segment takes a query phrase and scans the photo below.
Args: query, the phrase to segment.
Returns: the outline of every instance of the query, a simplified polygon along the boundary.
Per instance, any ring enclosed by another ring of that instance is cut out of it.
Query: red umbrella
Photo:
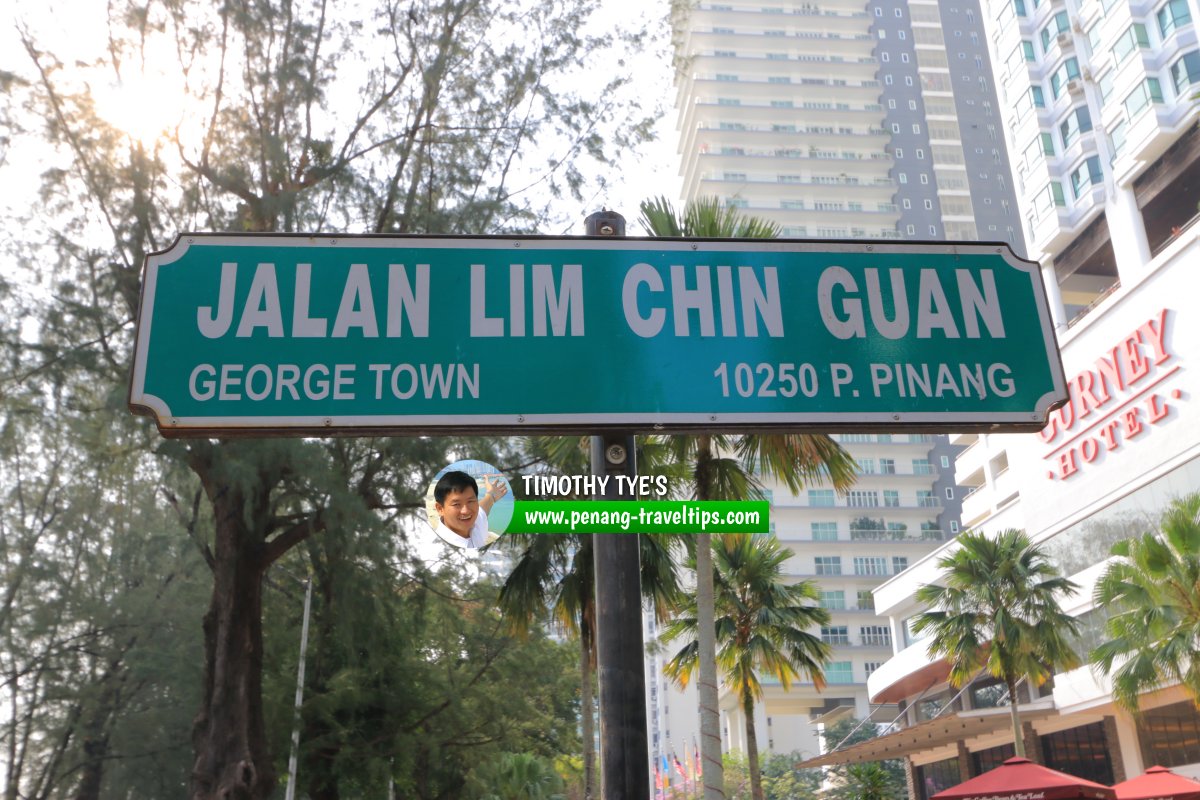
[[[1007,760],[999,767],[956,786],[935,794],[931,800],[1115,800],[1117,795],[1108,787],[1035,764],[1026,758],[1015,757]]]
[[[1200,800],[1200,782],[1179,775],[1161,766],[1152,766],[1142,775],[1112,786],[1119,800]]]

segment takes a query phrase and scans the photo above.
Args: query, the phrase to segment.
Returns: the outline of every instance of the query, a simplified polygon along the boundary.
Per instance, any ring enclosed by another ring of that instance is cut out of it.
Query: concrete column
[[[1151,257],[1145,226],[1132,189],[1113,184],[1109,189],[1105,210],[1106,219],[1114,252],[1118,274],[1123,284],[1128,284],[1145,269]]]
[[[910,800],[919,800],[923,796],[919,793],[916,778],[916,770],[913,765],[910,756],[903,759],[905,781],[906,787]]]
[[[962,740],[958,740],[957,745],[958,761],[959,765],[960,781],[964,782],[975,776],[974,775],[973,765],[970,751]]]
[[[1055,331],[1061,331],[1066,329],[1068,321],[1066,315],[1066,311],[1053,262],[1047,261],[1041,265],[1043,282],[1047,296],[1051,319]]]
[[[1119,732],[1116,718],[1112,716],[1105,716],[1103,720],[1103,727],[1109,754],[1114,783],[1119,783],[1124,781],[1129,777],[1126,772],[1123,758]]]
[[[1127,713],[1119,711],[1113,719],[1116,735],[1109,740],[1110,753],[1114,754],[1114,775],[1118,760],[1121,764],[1124,773],[1127,777],[1141,775],[1147,767],[1152,765],[1143,763],[1139,738],[1135,723]],[[1106,736],[1108,732],[1107,719],[1106,719]]]
[[[1045,763],[1039,740],[1031,722],[1022,722],[1022,731],[1024,744],[1027,758],[1031,761],[1040,765]]]

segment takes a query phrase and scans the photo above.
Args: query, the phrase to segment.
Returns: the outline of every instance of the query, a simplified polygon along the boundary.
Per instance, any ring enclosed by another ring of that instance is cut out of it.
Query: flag
[[[686,781],[687,777],[684,768],[677,755],[673,751],[672,757],[675,768],[682,778]]]
[[[661,790],[663,788],[662,783],[662,776],[658,762],[656,760],[654,769],[655,785],[656,789]]]
[[[693,741],[693,745],[694,767],[697,778],[702,777],[702,766],[701,755],[694,737]]]
[[[663,772],[663,778],[664,788],[670,788],[670,769],[666,755],[664,754],[660,756]]]

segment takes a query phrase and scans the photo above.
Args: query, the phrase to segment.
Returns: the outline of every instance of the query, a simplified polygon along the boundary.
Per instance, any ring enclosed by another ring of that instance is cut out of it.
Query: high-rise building
[[[1021,215],[1031,258],[1042,262],[1050,291],[1059,293],[1068,319],[1143,269],[1195,217],[1200,194],[1195,155],[1200,149],[1195,120],[1194,83],[1200,82],[1200,53],[1193,21],[1200,8],[1194,0],[1143,3],[1120,0],[1049,2],[1042,0],[991,0],[987,5],[988,40],[994,51],[1003,122],[1013,159]]]
[[[1152,530],[1172,499],[1200,490],[1200,419],[1193,402],[1200,388],[1190,359],[1200,356],[1200,330],[1187,302],[1200,288],[1195,263],[1199,256],[1200,144],[1193,84],[1200,81],[1200,48],[1195,25],[1200,9],[1192,0],[991,0],[984,5],[989,41],[997,58],[1002,120],[1016,157],[1018,201],[1031,255],[1041,262],[1071,397],[1040,434],[959,434],[951,440],[968,448],[956,459],[958,480],[971,491],[963,501],[963,523],[982,531],[1023,528],[1061,571],[1080,586],[1062,604],[1081,623],[1081,635],[1072,642],[1082,656],[1108,638],[1105,623],[1114,609],[1096,604],[1092,594],[1116,543]],[[948,685],[948,661],[932,655],[908,623],[924,609],[914,596],[917,588],[940,578],[932,557],[876,590],[876,605],[900,632],[893,655],[867,682],[872,701],[904,703],[903,731],[811,761],[811,765],[906,757],[912,798],[920,800],[997,765],[1014,752],[1006,690],[985,674],[963,688]],[[1195,778],[1200,771],[1200,712],[1179,684],[1169,679],[1139,696],[1136,717],[1114,700],[1111,679],[1089,665],[1059,671],[1044,686],[1019,688],[1023,742],[1030,757],[1056,769],[1104,783],[1125,780],[1158,763]]]
[[[677,16],[678,104],[684,199],[711,196],[780,224],[786,237],[1006,241],[1023,254],[1020,225],[977,0],[875,0],[865,5],[854,0],[771,0],[757,4],[702,2]]]
[[[944,437],[921,434],[842,434],[835,436],[858,464],[859,478],[853,488],[842,496],[826,485],[813,484],[796,496],[781,485],[767,482],[774,536],[794,554],[784,567],[789,578],[815,583],[820,603],[831,615],[829,624],[811,632],[832,647],[832,655],[824,666],[825,690],[819,691],[808,681],[795,682],[786,692],[777,680],[761,674],[765,698],[756,706],[756,738],[763,751],[812,755],[820,751],[817,726],[846,715],[888,724],[897,712],[889,708],[877,709],[868,701],[866,678],[891,655],[894,633],[887,619],[875,614],[873,588],[915,563],[958,531],[959,493],[953,482],[953,448]],[[721,700],[723,736],[728,749],[746,751],[746,725],[739,698],[723,686]]]
[[[771,505],[772,534],[793,553],[783,569],[790,580],[808,580],[817,586],[820,605],[830,612],[830,624],[811,632],[832,647],[832,656],[823,667],[828,686],[821,692],[805,679],[784,690],[777,680],[761,674],[764,697],[756,706],[755,734],[761,751],[812,756],[820,752],[819,725],[847,715],[887,723],[897,714],[893,705],[880,709],[868,702],[866,678],[891,655],[896,632],[888,619],[875,614],[872,590],[958,533],[962,494],[954,482],[953,460],[957,449],[945,437],[922,434],[842,434],[835,436],[857,462],[860,474],[854,489],[842,495],[823,483],[812,484],[796,496],[779,483],[764,479],[765,493]],[[683,756],[698,735],[698,702],[693,683],[682,693],[662,672],[680,644],[649,647],[646,662],[648,730],[652,758]],[[723,748],[746,752],[746,724],[739,697],[723,684],[719,699]],[[644,625],[647,643],[657,641],[660,630],[648,613]]]

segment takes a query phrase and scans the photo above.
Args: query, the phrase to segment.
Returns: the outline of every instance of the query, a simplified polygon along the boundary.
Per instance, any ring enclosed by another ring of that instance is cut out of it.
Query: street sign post
[[[188,234],[146,260],[130,401],[133,410],[152,415],[167,436],[199,435],[475,431],[492,433],[773,429],[1035,430],[1041,428],[1051,407],[1066,398],[1066,388],[1038,267],[998,244],[821,242],[782,240],[693,240],[556,237],[354,237]]]

